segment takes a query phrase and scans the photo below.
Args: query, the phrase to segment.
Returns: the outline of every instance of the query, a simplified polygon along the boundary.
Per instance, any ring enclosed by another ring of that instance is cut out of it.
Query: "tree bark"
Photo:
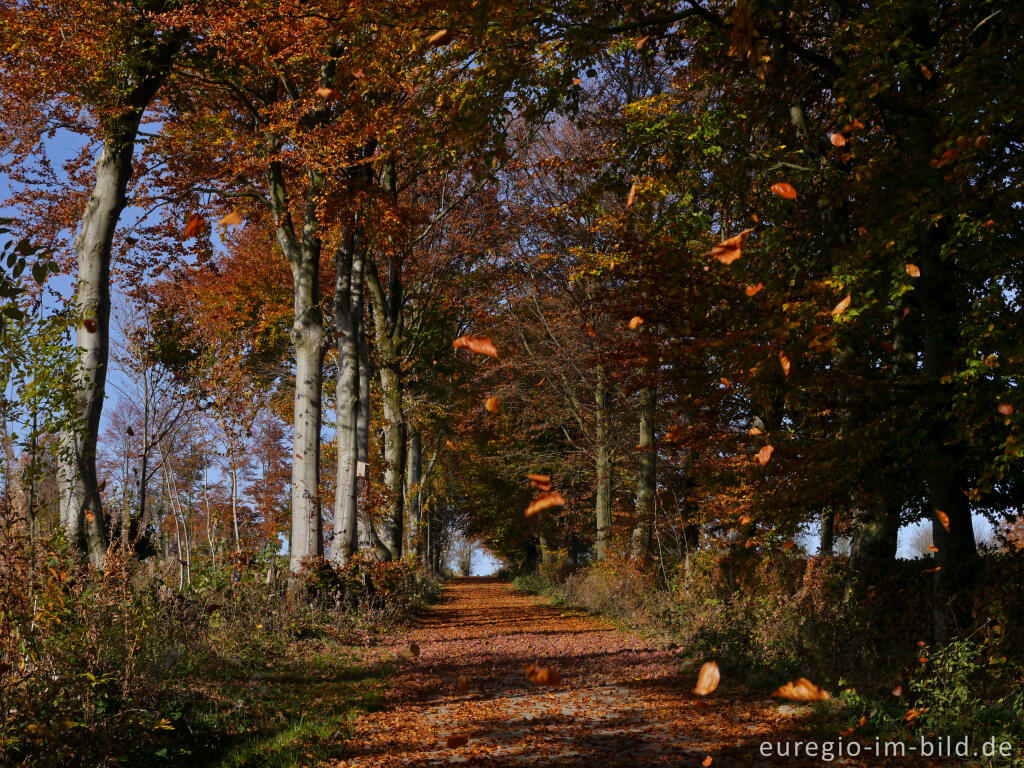
[[[611,473],[604,371],[603,366],[598,366],[595,393],[596,411],[595,416],[596,470],[595,519],[596,533],[594,552],[596,561],[604,561],[608,558],[612,530],[611,507]]]
[[[363,276],[362,240],[360,230],[356,227],[339,247],[336,257],[336,279],[334,303],[335,328],[338,335],[339,356],[336,389],[337,433],[337,471],[333,534],[330,557],[335,564],[343,565],[357,552],[359,545],[358,518],[358,488],[357,465],[359,460],[360,386],[360,360],[359,339],[362,314]]]
[[[651,544],[654,519],[656,482],[656,449],[654,441],[657,394],[656,387],[652,385],[641,390],[636,499],[635,508],[637,521],[632,536],[631,557],[644,559],[649,555]]]
[[[293,279],[294,318],[291,336],[296,358],[296,370],[293,409],[293,454],[291,480],[292,523],[289,555],[289,569],[293,574],[300,571],[305,558],[323,555],[322,521],[320,511],[319,487],[322,369],[326,338],[319,303],[319,275],[321,244],[318,234],[317,202],[324,183],[322,175],[314,171],[308,172],[301,235],[295,233],[282,166],[276,161],[269,164],[267,174],[269,197],[279,244],[290,265]]]
[[[421,560],[423,549],[421,526],[421,507],[422,455],[421,434],[419,429],[410,428],[408,432],[408,443],[405,484],[406,503],[408,510],[409,525],[408,536],[408,550],[414,557],[418,564]]]

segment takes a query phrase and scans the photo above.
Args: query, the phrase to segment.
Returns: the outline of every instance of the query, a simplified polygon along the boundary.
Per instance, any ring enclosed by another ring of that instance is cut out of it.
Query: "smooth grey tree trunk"
[[[606,393],[603,367],[597,366],[597,382],[595,390],[595,405],[596,483],[595,513],[596,533],[594,548],[595,560],[602,561],[608,558],[612,530],[611,507],[611,477],[610,454],[608,442],[608,423],[606,403]]]
[[[306,187],[301,233],[295,233],[287,190],[281,163],[270,162],[267,171],[268,192],[279,244],[290,265],[293,279],[294,314],[291,338],[295,352],[296,368],[293,410],[293,440],[291,486],[292,521],[288,567],[293,574],[300,572],[304,559],[323,555],[322,519],[320,510],[319,487],[322,372],[326,338],[319,303],[319,275],[321,244],[318,234],[317,202],[324,183],[323,175],[309,171]]]
[[[654,441],[657,394],[655,386],[647,386],[640,392],[640,412],[636,499],[635,503],[636,523],[632,536],[631,557],[645,559],[649,554],[651,545],[654,520],[656,481],[656,448]]]
[[[384,541],[392,559],[400,559],[402,555],[404,514],[404,478],[406,443],[406,427],[402,404],[401,366],[397,348],[397,339],[401,332],[401,305],[400,284],[396,279],[394,265],[392,269],[390,296],[386,297],[375,264],[368,259],[366,267],[366,279],[373,308],[374,334],[378,358],[378,373],[380,382],[384,427],[384,482],[388,495],[388,511]]]
[[[61,434],[61,446],[57,475],[60,498],[60,518],[66,537],[85,551],[90,562],[97,568],[102,566],[107,546],[107,535],[96,469],[96,448],[104,398],[109,355],[110,284],[109,279],[112,241],[119,217],[126,204],[125,192],[132,173],[131,163],[138,126],[142,113],[141,109],[131,114],[104,144],[95,167],[95,182],[74,243],[78,269],[75,302],[79,320],[76,330],[76,345],[82,353],[75,370],[72,419],[76,422]]]
[[[409,524],[408,529],[408,551],[413,554],[417,562],[421,560],[423,549],[423,540],[421,528],[421,503],[422,457],[421,432],[418,428],[410,427],[408,434],[408,444],[405,483],[406,504],[408,511]]]
[[[358,488],[357,465],[359,460],[360,388],[360,346],[363,263],[361,237],[357,228],[339,248],[336,257],[336,279],[334,303],[334,315],[339,353],[336,389],[337,435],[337,466],[333,533],[330,555],[332,562],[342,566],[355,554],[359,546],[358,517]]]

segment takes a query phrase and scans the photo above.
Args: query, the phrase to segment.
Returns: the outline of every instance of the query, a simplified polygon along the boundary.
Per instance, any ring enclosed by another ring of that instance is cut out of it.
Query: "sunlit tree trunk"
[[[408,434],[408,446],[406,468],[405,487],[406,503],[408,511],[409,526],[408,535],[408,550],[419,563],[422,556],[421,505],[422,457],[421,432],[416,428],[410,428]]]
[[[656,482],[656,448],[654,441],[657,393],[655,386],[647,386],[640,392],[640,410],[636,498],[635,503],[636,525],[632,536],[631,557],[643,559],[649,556],[652,538],[652,529],[654,522]]]
[[[330,557],[333,562],[343,566],[358,549],[358,487],[357,466],[359,459],[360,388],[360,356],[359,343],[362,295],[363,264],[361,234],[356,227],[339,247],[336,257],[336,279],[334,303],[335,328],[338,335],[339,362],[336,386],[337,432],[337,467],[333,534]]]
[[[594,552],[596,560],[603,561],[608,557],[612,530],[611,507],[611,468],[608,433],[608,423],[606,402],[607,398],[603,366],[598,366],[595,393],[596,490],[595,497],[595,511],[596,533]]]

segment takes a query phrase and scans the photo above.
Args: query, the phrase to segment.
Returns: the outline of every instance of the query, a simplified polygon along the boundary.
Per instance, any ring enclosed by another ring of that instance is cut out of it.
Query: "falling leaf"
[[[745,240],[755,229],[749,228],[731,237],[724,240],[712,248],[710,254],[722,264],[728,265],[739,259],[742,255],[742,250]]]
[[[931,70],[927,66],[923,65],[919,68],[926,80],[931,80],[932,76]]]
[[[775,448],[771,445],[766,445],[759,450],[756,456],[756,459],[761,466],[766,465],[771,458]]]
[[[450,440],[446,440],[446,447],[450,450],[455,450],[455,444]]]
[[[919,278],[921,273],[918,266],[909,262],[905,267],[907,274],[913,278]]]
[[[1012,405],[1008,403],[1001,403],[998,407],[998,412],[1005,416],[1009,416],[1013,414],[1014,409]]]
[[[780,350],[779,354],[779,358],[780,362],[784,375],[788,377],[790,375],[791,367],[791,362],[790,360],[784,351]]]
[[[845,137],[842,134],[833,132],[830,136],[830,141],[833,146],[838,147],[842,147],[846,145],[847,141]]]
[[[840,735],[843,737],[848,737],[852,735],[855,731],[854,727],[849,727],[841,732]]]
[[[582,79],[578,77],[573,79],[572,84],[577,86],[582,84]]]
[[[797,196],[797,191],[792,185],[786,182],[779,182],[771,185],[771,191],[775,194],[789,200],[795,200]]]
[[[449,735],[446,740],[446,744],[448,748],[457,748],[465,746],[468,742],[468,736],[464,735]]]
[[[187,221],[184,233],[185,239],[190,239],[202,233],[207,228],[207,223],[204,217],[198,213],[192,215]]]
[[[950,530],[950,518],[943,510],[935,510],[935,514],[940,523],[947,532]]]
[[[844,298],[831,310],[831,315],[834,317],[841,314],[850,306],[851,300],[851,295],[849,294]]]
[[[730,382],[728,378],[722,377],[720,379],[720,383],[726,388],[730,388]]]
[[[764,287],[763,283],[760,282],[755,285],[747,285],[744,291],[747,297],[752,297],[761,291]]]
[[[417,643],[411,642],[409,645],[409,651],[411,655],[415,658],[420,655],[420,648]]]
[[[811,701],[828,700],[831,698],[828,692],[819,688],[806,678],[801,677],[795,681],[789,682],[774,691],[771,695],[797,701]]]
[[[87,332],[92,333],[97,332],[98,328],[98,321],[94,318],[90,317],[83,320],[83,326]]]
[[[322,99],[330,101],[339,98],[340,94],[337,90],[329,87],[318,87],[315,94]]]
[[[868,723],[867,718],[866,716],[862,716],[857,723],[858,727],[863,727]]]
[[[708,755],[709,756],[706,756],[702,762],[702,767],[707,768],[712,764],[713,760],[712,756]]]
[[[628,208],[634,203],[636,195],[637,189],[637,183],[634,181],[629,190],[626,198],[625,207]]]
[[[738,521],[741,526],[745,526],[750,524],[752,520],[749,516],[744,514],[740,516]]]
[[[645,47],[651,36],[647,35],[638,39],[636,42],[636,50],[641,50]]]
[[[902,686],[896,686],[892,691],[892,695],[899,697],[902,696]]]
[[[232,210],[221,219],[219,223],[221,227],[237,226],[243,223],[242,217],[237,210]]]
[[[535,664],[529,665],[526,669],[526,676],[529,683],[537,685],[543,685],[556,686],[561,683],[561,676],[559,672],[552,668],[539,667]]]
[[[432,46],[439,46],[444,45],[451,41],[453,34],[447,29],[442,29],[429,37],[427,43]]]
[[[497,414],[500,409],[500,402],[498,397],[492,396],[485,399],[484,406],[487,411],[493,414]]]
[[[527,474],[526,476],[532,487],[545,492],[550,491],[551,487],[550,482],[550,476],[541,474]]]
[[[525,511],[524,516],[529,518],[544,510],[554,507],[565,505],[565,501],[558,491],[548,491],[541,494],[531,501]]]
[[[903,719],[908,722],[912,721],[921,715],[927,712],[927,708],[912,708],[908,710]]]
[[[543,377],[536,385],[538,388],[542,386],[546,383],[546,377]]]
[[[453,342],[453,348],[457,350],[463,349],[494,358],[498,358],[498,352],[488,336],[463,335],[457,338]]]
[[[934,573],[938,572],[942,570],[942,566],[938,566],[933,568],[923,570],[922,573],[926,574],[930,573]]]
[[[84,512],[84,516],[87,522],[91,524],[95,522],[95,514],[87,510]]]
[[[643,318],[639,316],[635,316],[631,318],[628,324],[629,330],[634,330],[644,323]]]
[[[927,549],[931,552],[938,552],[940,548],[933,546],[935,545],[928,545]]]
[[[793,541],[787,541],[782,544],[782,550],[787,551],[792,550],[795,545]]]
[[[721,678],[720,669],[715,661],[710,661],[703,664],[700,670],[697,683],[695,689],[695,693],[700,696],[706,696],[712,692],[718,687]]]
[[[748,435],[756,436],[762,434],[762,430],[757,427],[751,427],[748,431]]]

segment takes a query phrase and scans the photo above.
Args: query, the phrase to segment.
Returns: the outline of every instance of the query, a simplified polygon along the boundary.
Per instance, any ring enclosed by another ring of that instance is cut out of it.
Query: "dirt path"
[[[386,710],[360,717],[348,747],[349,758],[336,766],[500,765],[505,766],[702,766],[821,765],[820,761],[765,759],[758,750],[763,739],[784,739],[795,723],[779,711],[777,702],[755,697],[726,681],[708,700],[694,695],[695,673],[671,650],[659,649],[655,642],[618,630],[600,620],[539,605],[535,599],[513,593],[506,583],[487,579],[461,579],[448,584],[441,603],[430,610],[407,637],[420,646],[419,658],[408,657],[389,694]],[[536,659],[562,673],[564,682],[557,689],[528,684],[523,668]],[[445,744],[449,734],[469,737],[466,746],[450,748]],[[465,674],[468,688],[460,693],[458,679]]]

